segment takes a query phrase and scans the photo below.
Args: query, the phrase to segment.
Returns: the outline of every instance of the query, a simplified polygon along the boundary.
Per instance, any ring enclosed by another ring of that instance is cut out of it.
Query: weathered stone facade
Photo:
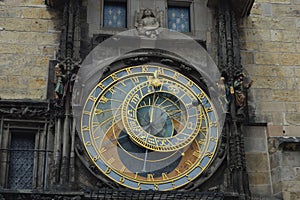
[[[191,36],[202,43],[215,62],[225,64],[231,59],[230,64],[236,64],[241,63],[249,78],[255,81],[249,92],[248,97],[249,120],[242,130],[243,135],[230,144],[235,147],[236,142],[245,143],[247,169],[251,196],[266,199],[300,199],[300,150],[299,146],[300,128],[300,14],[300,0],[256,0],[249,16],[244,16],[247,9],[241,6],[243,1],[223,1],[232,5],[239,2],[233,10],[225,14],[217,8],[218,0],[202,1],[198,0],[193,5],[197,15],[193,16],[194,30]],[[24,100],[39,100],[44,101],[41,107],[45,108],[50,107],[47,101],[52,98],[48,85],[53,89],[53,70],[50,74],[49,61],[54,60],[59,61],[63,64],[68,63],[69,53],[74,53],[73,48],[77,50],[75,58],[79,55],[84,58],[91,49],[108,37],[121,31],[101,29],[101,12],[100,1],[83,0],[79,1],[81,5],[81,36],[68,37],[66,32],[61,33],[61,27],[67,28],[67,23],[63,24],[63,18],[67,19],[68,15],[63,17],[63,0],[46,0],[51,7],[45,5],[45,0],[4,0],[0,1],[0,100],[11,100],[6,107],[0,107],[4,117],[0,116],[0,147],[8,149],[9,131],[14,130],[20,120],[34,120],[29,123],[25,122],[21,125],[28,129],[35,129],[36,123],[40,123],[36,136],[41,143],[34,148],[50,152],[47,160],[41,152],[42,159],[40,168],[35,170],[39,176],[33,189],[52,189],[52,197],[55,198],[56,192],[65,188],[80,187],[82,183],[92,188],[104,186],[92,175],[93,165],[84,168],[78,155],[75,159],[75,150],[79,156],[82,152],[79,145],[75,147],[75,134],[72,130],[71,112],[60,113],[60,106],[45,111],[46,115],[41,117],[38,113],[45,113],[34,107],[40,107]],[[141,0],[134,0],[131,4],[129,23],[128,28],[134,28],[134,12],[142,7],[151,7],[156,6],[164,11],[166,5],[164,0],[150,1],[146,0],[140,5]],[[239,30],[237,34],[233,29],[233,36],[218,39],[217,26],[221,29],[227,19],[232,20],[223,31],[229,34],[238,21]],[[55,169],[43,180],[43,163],[49,162],[49,167]],[[218,45],[224,47],[223,53],[227,55],[218,60]],[[67,47],[60,61],[56,57],[58,50]],[[226,49],[227,45],[233,45],[231,50],[239,53],[234,55]],[[52,119],[48,121],[50,112],[58,111]],[[232,43],[232,38],[238,39],[241,51],[238,50],[237,40]],[[76,45],[70,47],[66,43],[77,41]],[[69,30],[71,34],[79,26],[75,26]],[[47,134],[47,142],[41,139]],[[0,154],[0,160],[4,161],[4,156]],[[82,199],[85,194],[78,192]],[[59,48],[63,40],[65,46]],[[22,103],[13,104],[15,100]],[[5,185],[2,180],[0,188]],[[75,174],[79,183],[75,182]],[[71,177],[65,177],[69,172]],[[231,179],[230,175],[224,178]],[[251,5],[248,0],[247,6]],[[228,7],[223,9],[228,11]]]
[[[299,95],[300,45],[299,25],[300,19],[300,1],[296,0],[256,0],[249,16],[240,21],[240,34],[241,54],[242,64],[254,83],[250,91],[249,98],[250,122],[260,126],[248,129],[247,134],[246,146],[248,146],[246,159],[248,164],[250,186],[253,194],[267,196],[272,196],[285,199],[300,199],[300,187],[299,170],[300,164],[299,159],[300,155],[297,137],[300,137],[300,121],[299,112],[300,100]],[[291,148],[286,148],[286,145],[291,146]],[[257,123],[267,123],[264,125]]]
[[[59,10],[55,10],[50,8],[45,5],[44,0],[15,0],[11,1],[0,1],[0,74],[0,98],[5,99],[34,99],[45,100],[47,97],[47,88],[49,65],[49,60],[53,59],[58,48],[60,31],[61,15]]]

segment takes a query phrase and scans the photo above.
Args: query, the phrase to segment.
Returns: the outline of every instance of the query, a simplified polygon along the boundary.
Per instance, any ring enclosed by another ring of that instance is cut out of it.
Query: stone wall
[[[268,122],[268,133],[272,136],[300,136],[300,114],[296,113],[300,111],[300,33],[300,0],[256,0],[252,9],[250,16],[243,19],[240,24],[240,42],[242,50],[242,62],[244,67],[254,81],[250,95],[250,105],[252,109],[252,119],[256,122]]]
[[[45,6],[44,0],[2,0],[0,3],[0,85],[0,98],[5,99],[37,99],[42,100],[46,99],[49,63],[49,59],[53,59],[55,52],[58,49],[59,41],[61,16],[59,12]]]
[[[240,34],[241,56],[243,66],[250,78],[255,81],[249,92],[250,121],[256,123],[266,123],[267,126],[259,128],[255,127],[247,129],[245,141],[247,166],[249,174],[250,186],[253,196],[262,196],[271,198],[286,199],[299,199],[300,191],[300,181],[299,177],[300,159],[300,153],[299,148],[285,149],[281,147],[277,144],[279,140],[284,141],[299,141],[300,133],[300,36],[300,0],[256,0],[249,16],[240,21]]]

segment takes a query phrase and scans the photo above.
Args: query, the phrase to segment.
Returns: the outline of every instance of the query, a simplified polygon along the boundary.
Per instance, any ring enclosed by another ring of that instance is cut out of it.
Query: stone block
[[[62,17],[59,13],[59,12],[53,9],[40,9],[40,15],[41,19],[58,19]]]
[[[295,70],[295,75],[296,77],[300,77],[300,67],[296,67]]]
[[[282,165],[284,166],[299,167],[300,163],[300,152],[298,151],[283,151],[282,154]]]
[[[287,85],[286,80],[286,78],[274,77],[266,77],[260,76],[262,77],[257,76],[256,77],[252,77],[252,78],[254,82],[251,88],[254,89],[258,88],[265,89],[281,89],[280,91],[284,89],[286,89]]]
[[[282,184],[282,190],[284,191],[295,192],[299,192],[300,185],[300,181],[283,181]]]
[[[22,76],[8,76],[7,79],[7,84],[6,88],[8,89],[15,90],[27,90],[27,83],[28,85],[27,79]]]
[[[275,125],[283,125],[284,121],[283,120],[284,112],[272,112],[272,124]]]
[[[278,112],[282,111],[286,111],[285,104],[282,102],[261,102],[258,109],[262,112],[274,112],[274,111]]]
[[[271,185],[250,185],[249,188],[251,192],[252,196],[259,196],[261,198],[262,196],[269,197],[271,193]]]
[[[283,32],[280,30],[272,30],[270,31],[271,37],[271,41],[283,41]]]
[[[47,20],[48,26],[47,24],[48,31],[61,31],[61,22],[60,18],[59,20],[51,19],[53,20]]]
[[[249,153],[252,152],[250,153],[257,152],[266,152],[267,148],[266,146],[266,142],[265,138],[246,137],[245,138],[245,152]]]
[[[272,184],[275,184],[281,182],[282,175],[281,170],[282,172],[282,167],[278,166],[280,167],[273,168],[271,171],[271,176]]]
[[[265,153],[248,153],[246,154],[246,158],[247,168],[248,172],[265,172],[269,170],[268,163],[268,155]]]
[[[262,3],[262,15],[265,16],[272,16],[272,5],[269,3]]]
[[[7,18],[4,23],[4,24],[0,26],[2,27],[7,31],[30,31],[31,21],[30,19],[13,18]]]
[[[255,101],[261,102],[264,101],[272,101],[272,91],[269,89],[252,89],[252,90],[254,94]]]
[[[6,87],[7,83],[7,76],[0,76],[0,90],[6,88],[7,86]],[[1,98],[1,94],[0,96]]]
[[[299,60],[300,54],[293,53],[287,54],[286,52],[285,54],[281,54],[280,57],[280,65],[285,65],[290,66],[299,65],[300,67],[300,58]]]
[[[285,118],[286,123],[289,125],[300,125],[300,113],[286,113]]]
[[[280,151],[276,151],[276,152],[269,155],[270,161],[270,166],[271,170],[275,170],[275,168],[279,167],[281,165],[282,161],[282,155]]]
[[[287,166],[283,166],[281,169],[281,180],[284,181],[292,181],[296,180],[295,172],[293,167]]]
[[[285,134],[287,136],[291,136],[300,137],[300,133],[299,129],[300,131],[300,126],[298,125],[299,126],[292,125],[288,125],[290,126],[284,126]],[[298,121],[297,123],[299,123]]]
[[[254,50],[258,50],[259,49],[259,45],[261,45],[257,42],[240,42],[240,46],[241,50],[245,50],[249,51],[252,50],[250,51]]]
[[[296,78],[291,78],[286,80],[287,82],[287,87],[285,87],[289,90],[293,90],[298,89],[298,82]]]
[[[248,41],[270,41],[271,37],[270,32],[270,30],[266,29],[246,29],[244,35],[245,33],[245,40]]]
[[[278,183],[273,183],[272,185],[273,189],[273,193],[275,197],[276,196],[278,199],[282,199],[282,182],[276,182]]]
[[[299,102],[300,100],[300,91],[294,90],[273,90],[273,97],[274,101],[278,101],[293,102]]]
[[[287,103],[285,104],[286,110],[286,111],[290,113],[297,112],[297,108],[298,104],[296,103]]]
[[[291,0],[270,0],[270,3],[285,4],[290,4],[291,2]]]
[[[30,7],[24,7],[22,10],[22,18],[36,19],[40,18],[40,10],[41,10],[40,8]]]
[[[264,53],[259,52],[255,53],[255,63],[258,64],[263,64],[268,65],[272,64],[277,65],[279,64],[279,54],[275,53]]]
[[[46,20],[32,20],[31,25],[31,31],[36,32],[47,32],[48,30],[48,21]]]
[[[280,52],[281,47],[281,43],[277,42],[262,42],[261,44],[260,42],[259,49],[260,51],[271,52]]]
[[[255,173],[249,172],[251,173],[248,173],[249,180],[249,184],[252,185],[263,185],[270,184],[270,180],[269,173],[267,172],[263,172]]]
[[[278,136],[282,136],[283,134],[283,126],[275,125],[268,125],[267,128],[267,133],[269,137],[273,137],[276,136],[274,137]]]
[[[34,57],[35,63],[35,65],[38,66],[47,66],[49,63],[49,57],[47,56],[36,56]]]
[[[287,30],[283,30],[282,32],[283,34],[283,38],[284,42],[300,42],[300,39],[298,31]]]
[[[253,64],[254,62],[254,56],[252,52],[241,51],[241,61],[243,65]]]
[[[36,37],[36,43],[40,45],[57,45],[59,42],[59,34],[55,33],[38,33]]]
[[[45,88],[46,84],[46,78],[44,77],[36,77],[38,78],[32,77],[33,78],[29,77],[28,80],[28,91],[37,89],[41,89]]]
[[[11,44],[1,44],[0,53],[1,54],[12,54],[19,53],[21,54],[26,52],[26,50],[24,46]]]
[[[36,99],[45,100],[46,98],[46,92],[45,88],[41,89],[36,89],[28,90],[26,94],[26,96],[30,97],[32,99]]]

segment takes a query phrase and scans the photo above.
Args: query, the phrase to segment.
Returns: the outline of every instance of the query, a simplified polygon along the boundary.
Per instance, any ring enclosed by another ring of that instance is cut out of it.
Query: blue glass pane
[[[179,32],[190,32],[190,22],[189,7],[168,7],[168,28]]]
[[[104,27],[122,28],[126,28],[126,3],[119,3],[105,2],[104,5],[104,16],[103,14],[104,20]]]

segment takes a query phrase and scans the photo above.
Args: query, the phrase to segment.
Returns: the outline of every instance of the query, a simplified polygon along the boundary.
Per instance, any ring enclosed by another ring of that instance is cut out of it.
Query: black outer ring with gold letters
[[[208,96],[201,87],[193,81],[170,67],[159,66],[147,64],[123,68],[108,75],[97,84],[88,97],[84,106],[81,119],[81,136],[85,147],[94,165],[107,177],[123,186],[133,189],[140,190],[172,190],[184,186],[201,175],[213,160],[218,144],[218,140],[219,134],[217,113],[213,105]],[[182,88],[187,88],[187,91],[195,96],[199,102],[199,110],[202,110],[202,117],[198,119],[201,126],[197,131],[196,137],[191,137],[191,141],[175,149],[174,152],[160,152],[156,150],[162,147],[148,149],[138,143],[136,138],[128,137],[127,131],[131,129],[122,122],[122,116],[124,116],[122,109],[124,99],[131,99],[127,95],[135,92],[131,91],[143,83],[148,83],[153,74],[158,71],[163,71],[160,75],[163,80],[168,79],[183,85]],[[149,167],[144,173],[143,171],[145,163],[148,164],[162,166],[160,170]],[[134,167],[123,160],[129,160],[133,163]],[[151,159],[151,155],[160,159]],[[117,97],[115,100],[108,97]],[[146,159],[146,154],[150,157]],[[136,77],[138,80],[135,85]],[[128,86],[129,82],[132,86]],[[127,137],[126,141],[123,137]]]

